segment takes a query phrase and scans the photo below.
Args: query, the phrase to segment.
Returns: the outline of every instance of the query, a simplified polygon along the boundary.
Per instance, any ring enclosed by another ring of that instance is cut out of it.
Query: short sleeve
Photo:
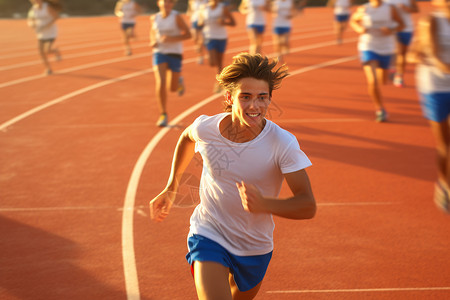
[[[309,159],[305,153],[301,150],[297,140],[294,136],[291,140],[287,145],[281,155],[280,160],[280,169],[283,174],[289,173],[301,170],[312,165],[311,161]]]

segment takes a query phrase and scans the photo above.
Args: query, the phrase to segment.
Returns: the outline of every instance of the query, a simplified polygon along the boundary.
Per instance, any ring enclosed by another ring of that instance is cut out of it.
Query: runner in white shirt
[[[354,3],[354,0],[329,0],[327,5],[334,8],[334,26],[336,34],[337,40],[337,44],[342,44],[343,34],[347,26],[351,13],[351,8]]]
[[[119,17],[120,22],[123,35],[123,40],[125,47],[125,55],[131,55],[132,53],[130,43],[130,39],[135,37],[135,30],[134,32],[136,21],[136,16],[141,12],[141,8],[135,1],[131,0],[119,0],[116,4],[114,12],[117,17]]]
[[[416,69],[416,83],[420,96],[423,113],[425,117],[429,122],[436,141],[438,178],[435,187],[435,192],[434,199],[437,206],[445,212],[450,214],[450,202],[449,198],[450,190],[450,141],[449,137],[450,127],[450,14],[450,0],[432,0],[432,5],[435,7],[432,13],[422,18],[419,23],[417,38],[414,49],[417,54],[419,62]]]
[[[392,5],[385,3],[381,0],[370,0],[367,4],[360,6],[357,10],[351,17],[350,24],[355,31],[360,34],[358,44],[358,49],[360,53],[360,57],[366,77],[368,85],[369,94],[374,104],[376,111],[376,116],[375,121],[384,123],[387,119],[387,114],[382,99],[380,85],[387,83],[389,66],[392,56],[395,52],[395,33],[403,29],[404,24],[396,9]]]
[[[302,0],[297,3],[293,0],[274,0],[272,3],[272,12],[274,16],[273,27],[273,39],[275,51],[277,54],[278,59],[280,63],[284,63],[284,56],[289,53],[290,45],[289,39],[292,28],[292,18],[302,11],[306,4],[306,0]]]
[[[384,0],[385,2],[395,6],[403,20],[405,25],[404,29],[396,34],[397,46],[397,51],[395,59],[390,63],[396,67],[392,71],[394,76],[393,80],[393,84],[398,87],[404,87],[404,75],[406,64],[406,55],[413,36],[414,26],[413,20],[411,14],[419,11],[416,0]]]
[[[225,68],[217,78],[226,91],[225,96],[226,112],[212,116],[200,116],[182,133],[175,150],[170,177],[165,189],[150,202],[151,218],[159,222],[166,218],[175,199],[180,178],[196,152],[202,154],[203,168],[200,186],[200,202],[191,217],[188,245],[189,252],[186,257],[190,265],[199,299],[253,299],[258,292],[272,255],[274,226],[272,215],[293,219],[309,219],[315,216],[316,204],[305,168],[312,164],[300,148],[296,137],[265,118],[272,96],[272,90],[278,88],[287,73],[287,67],[276,68],[277,64],[258,54],[254,55],[243,53],[233,58],[233,63]],[[278,198],[283,180],[287,181],[292,193],[292,197]]]
[[[249,48],[249,53],[252,54],[261,53],[262,46],[264,33],[265,29],[266,21],[265,13],[270,11],[270,0],[242,0],[238,10],[242,13],[246,15],[246,24],[250,43]]]
[[[199,25],[203,27],[203,32],[205,40],[205,44],[209,55],[209,64],[213,67],[217,67],[217,74],[221,73],[223,66],[223,58],[225,53],[228,37],[226,26],[235,26],[236,24],[235,19],[224,3],[219,0],[209,0],[208,3],[200,8],[199,19]],[[212,92],[217,93],[221,91],[221,87],[216,83]]]
[[[59,49],[53,47],[54,41],[56,40],[58,33],[57,27],[55,22],[59,18],[59,14],[61,7],[58,1],[52,1],[51,3],[41,0],[30,0],[32,6],[29,11],[27,21],[28,25],[35,30],[38,41],[38,45],[39,53],[46,69],[45,74],[50,76],[53,72],[48,59],[48,54],[53,54],[56,56],[56,60],[60,60],[61,57]]]
[[[207,4],[208,0],[189,0],[188,5],[188,15],[190,15],[191,28],[191,32],[194,42],[197,55],[197,64],[203,64],[204,60],[204,52],[205,48],[202,27],[198,23],[200,11],[202,7]]]
[[[157,3],[160,11],[151,17],[150,43],[153,53],[153,68],[155,76],[155,90],[160,116],[156,125],[162,127],[167,126],[168,122],[168,117],[166,109],[166,104],[169,91],[174,92],[178,92],[179,96],[183,95],[185,89],[183,79],[181,75],[183,46],[181,41],[192,38],[188,27],[181,16],[177,12],[173,10],[174,0],[158,0]],[[170,84],[167,82],[170,78]]]

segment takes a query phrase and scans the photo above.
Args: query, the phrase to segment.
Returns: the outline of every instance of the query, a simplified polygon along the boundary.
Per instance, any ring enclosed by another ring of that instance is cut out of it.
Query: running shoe
[[[383,109],[381,109],[376,111],[376,119],[375,117],[376,122],[385,122],[387,119],[387,114],[385,110]]]
[[[197,59],[197,64],[202,65],[203,65],[204,61],[204,57],[203,56],[199,56]]]
[[[52,69],[46,69],[44,73],[44,75],[48,75],[46,76],[51,75],[53,74],[53,73]]]
[[[450,213],[450,202],[448,193],[442,184],[439,181],[435,184],[435,188],[434,201],[437,207],[441,210],[446,213]]]
[[[167,126],[168,122],[168,118],[166,113],[162,113],[164,114],[161,114],[156,124],[156,125],[160,127],[164,127]]]
[[[397,74],[397,76],[396,74],[393,81],[393,85],[397,87],[402,87],[404,86],[403,82],[403,78],[402,76]]]
[[[185,90],[184,82],[183,77],[180,76],[179,79],[177,92],[178,94],[178,96],[182,96],[184,94]]]

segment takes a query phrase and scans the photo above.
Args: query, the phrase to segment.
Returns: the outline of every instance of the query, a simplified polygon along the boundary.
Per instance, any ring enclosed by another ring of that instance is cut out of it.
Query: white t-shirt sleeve
[[[282,173],[285,174],[301,170],[312,165],[311,161],[309,159],[303,151],[301,150],[297,140],[293,135],[290,141],[285,148],[281,155],[280,160],[280,168]]]

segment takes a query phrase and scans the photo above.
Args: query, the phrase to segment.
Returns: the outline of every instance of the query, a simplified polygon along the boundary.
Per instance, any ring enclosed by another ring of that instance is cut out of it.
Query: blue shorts
[[[191,27],[194,29],[199,30],[202,28],[198,25],[198,21],[193,21],[191,24]]]
[[[225,39],[210,39],[205,41],[205,45],[208,51],[214,50],[218,51],[220,53],[224,53],[226,48],[227,42],[227,40]]]
[[[447,120],[450,114],[450,92],[438,92],[434,93],[430,93],[428,94],[420,93],[422,111],[425,118],[429,120],[437,122],[441,122]]]
[[[157,53],[153,53],[153,65],[155,66],[163,63],[167,63],[169,68],[172,72],[181,72],[182,58],[182,56],[178,54],[169,54]]]
[[[360,51],[360,59],[363,64],[374,60],[378,62],[380,68],[384,69],[388,69],[389,68],[392,55],[381,55],[376,53],[372,51]]]
[[[412,41],[413,33],[411,32],[397,32],[396,37],[398,42],[402,44],[407,46],[410,45],[411,41]]]
[[[121,27],[123,31],[124,29],[124,31],[128,29],[129,28],[133,28],[135,27],[135,23],[121,23]]]
[[[278,35],[287,34],[285,33],[290,33],[291,29],[290,27],[274,27],[273,32]]]
[[[251,289],[258,285],[263,280],[272,256],[272,252],[263,255],[251,256],[238,256],[234,255],[229,252],[219,244],[203,236],[194,234],[188,238],[188,245],[189,251],[186,258],[191,267],[191,273],[193,274],[193,265],[194,261],[209,261],[216,262],[230,269],[239,290],[243,292]]]
[[[264,33],[265,29],[265,25],[259,25],[251,24],[253,25],[248,25],[247,28],[249,29],[253,29],[259,34],[260,34]]]
[[[335,21],[338,22],[347,22],[349,19],[350,15],[348,14],[339,14],[335,15]]]

